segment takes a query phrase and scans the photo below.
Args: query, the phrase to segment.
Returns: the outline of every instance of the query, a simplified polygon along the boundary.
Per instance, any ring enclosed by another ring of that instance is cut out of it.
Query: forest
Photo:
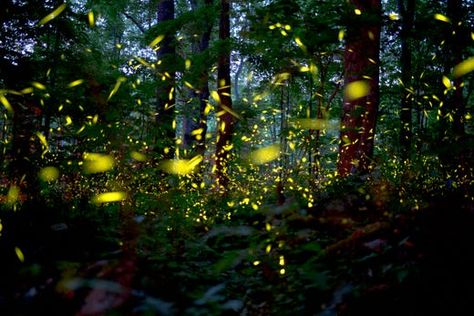
[[[0,315],[468,315],[474,312],[474,92],[474,0],[316,0],[1,0],[0,13]]]

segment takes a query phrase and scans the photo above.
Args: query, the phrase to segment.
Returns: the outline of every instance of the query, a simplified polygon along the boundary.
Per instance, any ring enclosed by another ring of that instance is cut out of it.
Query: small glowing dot
[[[284,256],[280,256],[279,261],[279,265],[284,266],[285,265],[285,261]]]
[[[268,244],[266,247],[266,253],[270,253],[272,247],[271,244]]]
[[[272,227],[271,228],[271,224],[267,223],[266,224],[266,230],[269,231],[270,231]]]

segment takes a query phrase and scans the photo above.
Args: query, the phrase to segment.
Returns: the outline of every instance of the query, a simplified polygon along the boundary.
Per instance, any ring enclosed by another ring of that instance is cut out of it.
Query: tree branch
[[[142,33],[145,34],[146,32],[145,28],[132,16],[125,12],[123,12],[124,16],[133,22]]]

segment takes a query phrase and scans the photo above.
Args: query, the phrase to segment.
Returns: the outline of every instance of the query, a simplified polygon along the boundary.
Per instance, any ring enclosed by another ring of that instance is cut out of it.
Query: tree
[[[368,170],[373,152],[376,119],[379,103],[379,57],[380,35],[380,16],[381,4],[380,0],[363,1],[359,0],[352,0],[351,3],[354,9],[349,15],[348,19],[346,43],[344,58],[344,70],[345,92],[341,122],[340,145],[338,167],[338,173],[342,176],[358,171],[364,172]]]
[[[164,38],[161,43],[160,47],[157,51],[158,60],[162,62],[158,68],[159,80],[157,90],[157,115],[156,119],[158,131],[159,131],[157,140],[162,141],[164,146],[164,157],[170,159],[174,157],[174,151],[175,131],[173,126],[175,106],[175,74],[173,62],[176,52],[174,44],[174,35],[171,31],[164,34]],[[168,22],[174,19],[175,10],[174,5],[174,0],[158,0],[157,17],[158,25]]]
[[[192,111],[185,116],[184,139],[185,147],[191,147],[191,143],[196,143],[195,149],[198,154],[204,155],[206,145],[207,121],[207,115],[206,110],[210,94],[209,87],[209,66],[210,58],[208,49],[210,44],[212,28],[215,21],[213,14],[213,0],[206,0],[202,3],[196,0],[190,0],[193,13],[198,14],[203,17],[192,22],[193,32],[199,32],[199,36],[192,46],[192,52],[198,64],[192,67],[197,70],[195,74],[197,83],[195,91],[192,91],[193,96],[197,96],[199,102],[198,111]],[[194,137],[193,133],[196,129],[200,132]],[[198,112],[197,118],[195,112]]]
[[[407,158],[410,151],[412,134],[412,101],[413,97],[412,84],[412,64],[411,33],[414,25],[415,5],[415,0],[398,0],[398,6],[402,19],[402,27],[400,33],[401,49],[400,64],[402,87],[401,99],[400,120],[401,127],[400,130],[400,142],[403,158]]]
[[[218,70],[217,79],[219,100],[218,115],[218,131],[216,145],[216,178],[218,189],[225,190],[229,181],[227,173],[229,154],[229,149],[232,139],[234,120],[231,113],[232,109],[230,70],[230,51],[229,47],[230,29],[230,0],[221,0],[220,16],[219,23],[219,39],[221,43],[220,51],[218,61]]]

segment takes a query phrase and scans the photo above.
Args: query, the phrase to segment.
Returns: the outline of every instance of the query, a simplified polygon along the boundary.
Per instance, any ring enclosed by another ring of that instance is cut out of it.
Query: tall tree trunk
[[[202,71],[198,95],[200,104],[199,119],[199,126],[198,128],[202,130],[201,135],[201,139],[198,140],[197,146],[197,150],[198,154],[204,155],[205,151],[205,144],[207,129],[207,118],[206,109],[209,99],[210,92],[209,91],[209,77],[208,70],[207,68]],[[208,21],[207,29],[205,31],[202,35],[199,45],[199,52],[205,52],[209,47],[210,39],[213,26],[214,23]],[[211,8],[214,0],[205,0],[205,5]]]
[[[217,78],[218,84],[218,91],[220,102],[218,110],[219,115],[218,120],[218,129],[216,145],[216,177],[218,189],[226,191],[229,180],[227,172],[229,156],[230,156],[227,146],[231,144],[233,130],[234,120],[229,110],[232,109],[231,89],[230,70],[230,49],[229,45],[230,31],[230,0],[221,0],[221,4],[219,26],[219,39],[222,45],[218,60],[218,74]]]
[[[205,151],[205,145],[207,129],[207,118],[206,109],[209,99],[210,94],[209,89],[209,75],[207,66],[204,66],[199,74],[196,97],[197,96],[199,100],[199,115],[197,124],[194,120],[195,116],[191,118],[193,128],[188,131],[189,135],[185,135],[185,140],[189,143],[194,142],[194,136],[189,133],[196,128],[201,131],[199,135],[197,135],[195,149],[197,154],[204,155]],[[215,20],[207,20],[199,41],[194,49],[194,53],[203,54],[209,54],[206,52],[209,47],[210,39],[213,26]],[[205,0],[204,5],[207,9],[212,10],[213,0]],[[190,0],[191,4],[192,10],[197,10],[199,7],[197,0]]]
[[[344,79],[346,87],[350,83],[355,81],[364,80],[368,83],[369,93],[363,97],[355,99],[349,99],[346,94],[344,98],[343,112],[341,120],[341,140],[339,153],[338,172],[342,177],[356,171],[364,172],[369,169],[374,143],[374,136],[379,100],[379,57],[380,35],[380,15],[381,5],[380,0],[351,0],[350,3],[362,13],[353,17],[353,23],[347,27],[346,45],[344,59]]]
[[[415,9],[415,0],[398,0],[398,5],[402,18],[402,27],[400,35],[401,45],[401,55],[400,59],[401,73],[401,77],[403,88],[401,95],[401,102],[400,121],[401,125],[400,132],[400,142],[402,158],[405,159],[409,157],[412,140],[412,108],[413,92],[409,92],[412,87],[412,55],[410,41],[414,21]]]
[[[462,61],[464,50],[469,46],[469,32],[466,32],[465,27],[462,23],[464,10],[462,0],[447,0],[447,14],[451,21],[452,28],[448,28],[446,36],[445,61],[445,73],[449,74],[454,66]],[[451,127],[452,133],[457,136],[464,136],[464,118],[465,107],[463,93],[463,78],[455,78],[453,84],[455,90],[447,97],[446,101],[445,114],[450,114],[452,118]],[[449,118],[447,122],[451,121]]]
[[[186,155],[189,155],[189,152],[192,151],[193,147],[195,143],[195,138],[192,132],[197,129],[199,124],[199,105],[196,106],[191,100],[199,94],[192,88],[187,89],[189,97],[188,102],[184,105],[185,109],[183,112],[183,138],[182,147],[187,151]],[[191,55],[195,55],[200,53],[199,45],[201,40],[197,41],[193,39],[191,43]],[[199,5],[198,0],[190,0],[191,9],[194,13],[199,9]],[[195,26],[192,26],[195,31],[194,36],[196,36],[198,32]]]
[[[157,115],[156,119],[158,132],[158,136],[157,141],[162,141],[164,148],[164,158],[171,159],[174,155],[175,131],[173,127],[173,121],[175,118],[175,80],[174,61],[175,57],[174,34],[163,34],[166,36],[161,43],[160,48],[157,52],[158,60],[162,61],[158,69],[159,74],[157,92]],[[173,20],[175,12],[174,4],[174,0],[159,0],[158,5],[158,10],[157,19],[158,23]]]

